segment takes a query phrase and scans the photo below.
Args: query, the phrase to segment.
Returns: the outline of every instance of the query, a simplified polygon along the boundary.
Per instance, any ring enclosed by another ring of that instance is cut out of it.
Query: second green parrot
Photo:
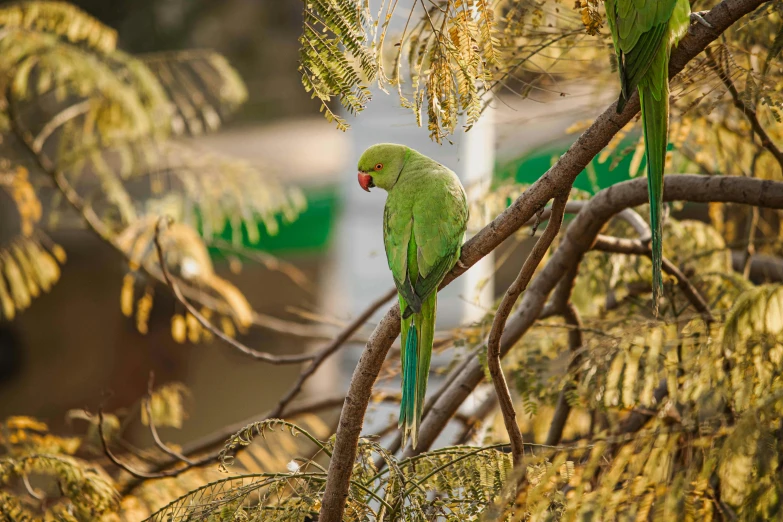
[[[374,186],[388,191],[384,212],[383,230],[386,255],[398,293],[401,317],[402,394],[398,427],[403,429],[403,447],[410,435],[412,447],[416,447],[431,359],[437,306],[437,290],[445,276],[459,259],[468,217],[468,210],[466,194],[456,174],[441,164],[406,146],[393,144],[379,144],[366,149],[358,163],[358,180],[361,187],[367,191]]]
[[[636,88],[639,93],[647,162],[648,188],[652,236],[653,288],[653,307],[656,312],[663,288],[662,269],[662,227],[664,166],[668,140],[669,98],[668,68],[671,50],[687,32],[690,24],[690,5],[688,0],[605,0],[607,19],[613,39],[621,82],[621,92],[617,105],[617,112],[621,113]]]

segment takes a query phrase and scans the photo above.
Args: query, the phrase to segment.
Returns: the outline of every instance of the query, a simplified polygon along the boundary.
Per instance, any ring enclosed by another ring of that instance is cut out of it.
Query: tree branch
[[[757,115],[755,108],[750,107],[745,104],[732,80],[729,76],[727,71],[717,63],[709,49],[707,49],[707,61],[709,65],[715,72],[726,87],[732,98],[734,106],[741,111],[751,125],[754,133],[758,135],[761,141],[761,145],[774,156],[783,171],[783,153],[775,144],[760,122]]]
[[[172,449],[161,440],[157,431],[153,418],[152,403],[154,383],[154,372],[150,372],[148,383],[148,392],[146,400],[144,402],[145,409],[149,425],[149,429],[155,443],[163,452],[180,461],[191,466],[193,465],[193,461],[189,459],[182,454]]]
[[[396,289],[392,289],[383,296],[372,303],[353,321],[342,330],[339,335],[319,351],[313,354],[311,363],[300,375],[296,382],[274,409],[262,415],[256,415],[247,420],[224,427],[216,432],[190,444],[182,451],[182,455],[193,455],[209,449],[222,442],[248,424],[255,422],[259,422],[276,417],[290,417],[306,412],[313,412],[337,406],[344,401],[343,397],[316,401],[312,404],[308,404],[286,410],[295,396],[300,392],[306,380],[311,377],[326,359],[332,355],[351,338],[354,333],[386,302],[396,295]],[[200,457],[193,465],[198,466],[214,462],[218,459],[219,451],[215,451]],[[154,472],[164,470],[178,463],[178,458],[159,461],[153,468]],[[139,483],[131,480],[125,487],[125,491],[129,491]],[[145,478],[137,475],[136,478]],[[185,468],[177,472],[185,471]]]
[[[567,200],[568,192],[564,192],[555,198],[548,224],[544,232],[535,245],[525,262],[517,277],[507,290],[499,305],[489,334],[487,346],[487,355],[489,370],[510,440],[514,466],[522,466],[524,454],[523,438],[516,420],[516,414],[513,403],[503,372],[500,360],[500,340],[508,317],[515,303],[527,286],[534,273],[560,229]]]
[[[610,140],[639,110],[638,94],[634,94],[621,114],[616,114],[616,103],[612,104],[576,141],[554,166],[525,191],[514,203],[464,245],[460,262],[447,276],[441,286],[445,286],[496,247],[518,229],[552,198],[558,193],[569,189],[576,177]],[[400,323],[399,307],[395,304],[371,335],[354,372],[338,426],[333,456],[330,462],[320,518],[321,522],[341,522],[348,493],[358,440],[374,382],[377,378],[389,348],[399,333]],[[724,0],[703,16],[712,28],[696,25],[672,53],[669,71],[670,78],[680,72],[688,62],[705,49],[708,44],[740,18],[762,4],[763,0]],[[481,380],[483,370],[473,361],[433,406],[422,425],[422,432],[427,429],[428,433],[420,433],[419,447],[428,448],[441,428],[453,414],[456,408]],[[532,315],[530,325],[538,315],[551,288],[542,293],[543,288],[529,288],[519,308],[521,314]],[[511,346],[502,339],[518,339],[527,328],[524,320],[508,326],[501,340],[501,354]],[[532,314],[533,308],[525,307],[525,301],[541,301],[539,308]],[[639,185],[644,191],[643,202],[647,200],[646,187]],[[561,262],[566,269],[570,264]],[[542,273],[536,280],[542,279]]]
[[[501,340],[501,355],[505,354],[522,337],[538,318],[550,293],[558,285],[558,293],[563,289],[570,290],[579,264],[585,253],[590,250],[600,230],[611,217],[623,209],[643,204],[647,201],[646,179],[637,179],[616,184],[599,192],[577,216],[568,228],[558,248],[525,293],[519,306],[517,315],[510,321]],[[729,202],[779,209],[783,208],[783,182],[740,177],[685,175],[667,175],[664,190],[664,201]],[[478,361],[473,361],[433,406],[430,414],[423,419],[416,451],[426,451],[462,402],[483,379],[484,372]]]
[[[169,287],[175,297],[199,323],[213,335],[251,358],[271,364],[294,364],[312,360],[316,355],[307,353],[293,356],[279,356],[250,348],[217,328],[192,305],[182,293],[179,287],[170,275],[160,238],[162,228],[168,225],[171,218],[160,217],[155,225],[154,242],[165,284]]]
[[[678,286],[685,296],[694,307],[702,316],[705,322],[710,325],[715,320],[710,311],[705,299],[691,283],[687,277],[667,258],[663,258],[662,267],[665,272],[675,278]],[[631,240],[600,235],[596,239],[592,249],[614,253],[643,255],[647,257],[651,257],[652,253],[649,246],[637,240]]]
[[[112,452],[106,439],[103,425],[104,421],[102,408],[98,409],[98,431],[104,452],[111,462],[134,477],[134,478],[146,480],[151,479],[171,477],[176,476],[185,471],[199,464],[195,462],[187,464],[185,467],[176,469],[159,472],[149,472],[137,470],[121,460]]]

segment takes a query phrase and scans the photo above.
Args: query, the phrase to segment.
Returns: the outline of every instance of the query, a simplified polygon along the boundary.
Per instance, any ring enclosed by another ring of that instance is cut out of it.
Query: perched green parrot
[[[466,194],[456,174],[441,164],[408,147],[394,144],[379,144],[366,149],[358,163],[358,182],[365,191],[375,186],[388,192],[384,213],[384,242],[388,263],[397,289],[402,320],[401,325],[402,395],[398,427],[403,429],[403,447],[409,436],[415,449],[422,414],[432,350],[437,306],[437,290],[444,277],[458,261],[465,233],[468,214]]]
[[[639,92],[647,161],[648,188],[652,234],[653,288],[653,306],[656,313],[663,286],[661,270],[662,264],[662,229],[664,164],[668,139],[669,99],[668,67],[671,50],[687,32],[690,24],[690,5],[688,0],[605,0],[605,7],[617,57],[621,86],[621,92],[617,105],[617,113],[621,112],[636,88]]]

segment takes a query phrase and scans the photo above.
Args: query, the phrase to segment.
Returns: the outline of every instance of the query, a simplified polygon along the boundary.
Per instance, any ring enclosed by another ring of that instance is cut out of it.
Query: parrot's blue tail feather
[[[398,427],[403,427],[403,448],[405,445],[409,432],[413,427],[416,408],[417,375],[418,355],[418,336],[416,326],[412,320],[403,348],[404,352],[404,358],[402,394],[399,420]]]

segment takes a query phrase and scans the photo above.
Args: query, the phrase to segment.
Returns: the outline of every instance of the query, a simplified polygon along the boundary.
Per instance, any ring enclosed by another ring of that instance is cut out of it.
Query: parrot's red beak
[[[360,171],[358,174],[358,181],[362,189],[370,193],[370,188],[375,186],[373,182],[372,176],[366,173]]]

